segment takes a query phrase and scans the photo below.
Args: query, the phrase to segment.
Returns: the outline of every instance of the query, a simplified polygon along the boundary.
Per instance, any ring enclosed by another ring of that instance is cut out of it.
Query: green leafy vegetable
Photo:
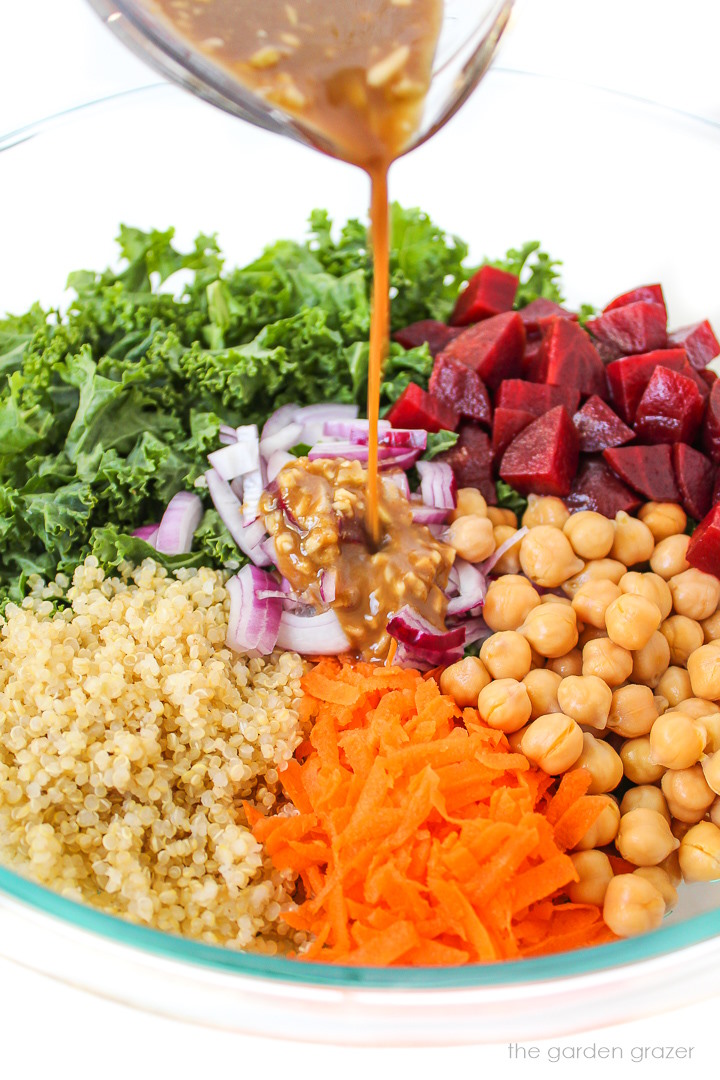
[[[540,241],[530,241],[518,249],[510,248],[504,259],[493,261],[488,260],[486,264],[509,272],[518,276],[520,280],[515,302],[515,308],[522,308],[539,296],[561,304],[564,298],[559,286],[559,268],[563,263],[554,259],[541,249]]]
[[[498,504],[501,508],[508,509],[515,513],[520,522],[529,502],[526,497],[522,495],[504,481],[498,480],[496,483],[496,489],[498,500]]]
[[[439,454],[453,447],[457,442],[459,435],[455,432],[442,429],[440,432],[428,434],[427,446],[423,456],[423,460],[431,460]]]

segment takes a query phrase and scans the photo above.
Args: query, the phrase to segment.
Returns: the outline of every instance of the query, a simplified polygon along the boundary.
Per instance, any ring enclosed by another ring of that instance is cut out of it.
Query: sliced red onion
[[[322,571],[319,584],[321,598],[325,604],[330,604],[334,603],[336,596],[337,572],[336,568],[332,568],[327,570]]]
[[[308,455],[309,460],[339,458],[367,462],[368,456],[368,448],[355,445],[345,441],[321,440],[312,445]]]
[[[270,563],[276,565],[277,561],[277,554],[275,546],[275,542],[273,537],[269,537],[262,541],[259,546],[264,554],[266,556]]]
[[[387,429],[379,431],[379,445],[405,449],[413,449],[424,450],[427,445],[427,432],[420,429]],[[369,428],[361,428],[350,433],[350,441],[363,445],[367,445],[369,441]]]
[[[445,631],[439,630],[409,605],[404,605],[388,622],[388,633],[404,644],[416,648],[423,649],[440,657],[452,649],[463,648],[465,637],[464,627],[458,627]]]
[[[251,565],[247,565],[226,583],[230,598],[230,610],[226,643],[232,649],[239,652],[258,651],[262,656],[271,653],[276,646],[282,613],[282,601],[276,597],[259,598],[259,591],[269,591],[278,584],[270,574]]]
[[[269,483],[274,480],[285,465],[297,460],[293,455],[283,450],[277,450],[267,459],[267,478]]]
[[[490,629],[482,618],[478,617],[472,619],[466,620],[463,624],[466,636],[464,641],[466,646],[474,643],[478,641],[482,641],[491,636],[495,632]]]
[[[241,442],[249,442],[257,445],[259,441],[258,425],[254,424],[238,426],[235,430],[237,440]]]
[[[437,654],[429,653],[421,649],[399,643],[395,654],[394,663],[398,666],[405,668],[411,668],[425,672],[442,664],[447,665],[457,662],[463,658],[463,648],[452,649],[445,653],[440,661]]]
[[[505,552],[516,545],[528,533],[528,527],[521,527],[516,533],[501,544],[493,554],[481,564],[481,568],[484,574],[488,575]]]
[[[244,485],[244,481],[242,477],[238,477],[230,481],[230,485],[231,489],[239,501],[242,503],[243,499]]]
[[[340,420],[331,420],[324,422],[322,435],[334,437],[353,442],[364,436],[367,442],[369,430],[369,419],[357,419],[352,421]],[[381,419],[378,422],[378,432],[383,433],[392,429],[389,421]]]
[[[444,524],[449,511],[426,506],[413,506],[412,511],[412,518],[417,524],[432,525]]]
[[[271,435],[262,439],[259,445],[261,455],[267,460],[277,451],[287,451],[292,447],[303,441],[303,424],[292,422]]]
[[[159,528],[158,524],[151,524],[142,526],[133,531],[132,535],[150,544],[153,544]]]
[[[278,647],[305,655],[336,655],[350,649],[350,644],[334,611],[329,610],[320,614],[312,615],[301,615],[287,611],[282,612],[277,642]]]
[[[167,555],[178,555],[190,552],[194,533],[199,525],[203,515],[203,504],[198,495],[187,492],[180,492],[171,499],[158,527],[154,545],[158,552]]]
[[[226,424],[221,424],[219,431],[219,440],[222,445],[229,445],[235,443],[237,440],[237,434],[235,429]]]
[[[395,486],[405,498],[409,500],[410,496],[410,489],[408,480],[406,474],[400,470],[396,472],[389,472],[384,475],[383,480]]]
[[[479,568],[464,560],[457,558],[453,568],[456,572],[459,595],[449,600],[447,611],[448,616],[464,614],[472,611],[483,604],[487,591],[487,582],[484,574]]]
[[[450,510],[456,506],[456,485],[452,468],[446,462],[430,461],[419,461],[416,465],[421,478],[421,494],[424,503],[429,506]]]
[[[265,423],[262,430],[261,437],[263,440],[273,435],[288,424],[293,422],[300,407],[294,403],[289,403],[280,407],[272,413]]]
[[[265,486],[260,469],[251,472],[244,476],[242,509],[243,525],[247,527],[257,521],[259,516],[259,501]]]
[[[380,447],[380,469],[383,470],[389,468],[399,468],[406,470],[410,468],[417,462],[421,452],[420,450],[413,450],[409,451],[395,450],[393,452],[395,456],[389,457],[383,461],[384,456],[382,452],[385,448]]]
[[[259,452],[258,445],[249,440],[242,440],[225,446],[221,449],[208,454],[208,461],[222,479],[228,482],[259,468]]]
[[[241,504],[233,492],[229,484],[213,470],[209,470],[205,475],[210,496],[217,511],[233,539],[243,553],[249,557],[258,566],[270,565],[273,561],[261,547],[266,535],[265,525],[262,518],[258,518],[254,523],[247,527],[243,527]]]

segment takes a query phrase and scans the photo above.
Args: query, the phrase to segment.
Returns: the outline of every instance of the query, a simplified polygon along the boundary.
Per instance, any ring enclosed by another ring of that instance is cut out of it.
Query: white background
[[[107,1078],[223,1074],[230,1077],[286,1076],[296,1078],[377,1076],[379,1080],[405,1073],[422,1079],[440,1075],[473,1079],[488,1072],[500,1077],[604,1075],[707,1077],[717,1075],[717,1032],[720,996],[702,1005],[603,1031],[589,1031],[551,1044],[539,1043],[540,1057],[523,1063],[509,1060],[507,1046],[427,1050],[343,1050],[256,1039],[181,1025],[91,997],[0,961],[0,1075],[26,1078],[84,1076]],[[575,78],[695,112],[720,121],[719,10],[718,0],[518,0],[516,28],[501,58],[502,65]],[[86,101],[156,82],[158,78],[114,41],[81,0],[0,0],[0,136],[24,125]],[[590,1047],[593,1043],[623,1048],[623,1063],[548,1061],[550,1047]],[[630,1059],[633,1047],[671,1045],[693,1046],[692,1064],[680,1062],[634,1064]],[[0,157],[0,200],[2,196],[2,161]]]

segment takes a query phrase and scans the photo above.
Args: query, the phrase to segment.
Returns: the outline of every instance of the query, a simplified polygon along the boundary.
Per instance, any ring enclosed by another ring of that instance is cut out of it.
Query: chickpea
[[[673,817],[671,821],[671,830],[676,838],[681,841],[686,834],[695,823],[683,822],[678,819]]]
[[[520,570],[519,554],[520,540],[518,543],[509,546],[496,562],[493,569],[494,574],[518,574]],[[510,526],[501,525],[493,527],[493,533],[496,551],[518,531]]]
[[[548,604],[557,604],[567,606],[572,606],[571,601],[566,597],[559,596],[549,591],[541,596],[541,603]]]
[[[572,903],[585,904],[591,904],[602,906],[608,886],[614,875],[610,861],[606,854],[597,850],[587,850],[574,853],[570,856],[579,880],[568,885],[568,894]]]
[[[649,736],[651,757],[655,763],[667,769],[680,770],[689,768],[699,761],[705,747],[706,733],[699,722],[679,711],[667,712],[655,721]]]
[[[670,705],[674,707],[693,695],[689,676],[685,668],[677,666],[670,666],[662,676],[656,687],[657,691],[665,697]]]
[[[667,771],[662,778],[661,787],[673,816],[682,821],[696,822],[702,818],[712,804],[716,794],[708,784],[702,765],[697,764],[687,769]]]
[[[623,767],[621,759],[615,750],[607,743],[595,737],[586,731],[583,735],[583,750],[575,765],[576,768],[583,767],[587,769],[592,778],[588,792],[592,795],[604,794],[614,790],[623,779]]]
[[[662,540],[657,544],[649,560],[652,571],[666,580],[690,568],[686,558],[686,554],[690,536],[684,535],[673,535]]]
[[[480,658],[493,679],[500,680],[505,679],[522,680],[530,671],[532,659],[530,646],[525,638],[516,631],[502,631],[492,635],[483,642],[480,652]]]
[[[708,618],[702,621],[702,626],[704,634],[705,643],[707,644],[711,642],[720,640],[720,609]]]
[[[666,800],[660,788],[650,784],[642,784],[630,788],[626,791],[620,804],[621,815],[638,808],[646,808],[661,814],[669,825],[671,821],[671,817]]]
[[[675,534],[684,533],[687,523],[687,517],[685,511],[678,504],[670,503],[647,502],[640,510],[638,514],[639,519],[649,528],[656,542],[660,541]]]
[[[497,579],[490,583],[483,607],[483,616],[487,625],[494,631],[515,630],[521,626],[531,610],[540,605],[540,597],[530,582],[525,577],[508,575]]]
[[[650,736],[642,736],[637,738],[626,740],[620,748],[620,754],[624,769],[625,775],[631,782],[640,785],[650,785],[659,780],[665,771],[664,767],[653,761],[650,752]]]
[[[583,562],[577,559],[567,538],[561,530],[550,525],[539,525],[530,529],[521,542],[520,553],[520,563],[523,571],[531,581],[543,587],[555,588],[583,569]]]
[[[703,644],[704,638],[702,627],[695,621],[681,615],[672,615],[661,624],[660,631],[667,640],[670,650],[670,660],[673,665],[686,666],[689,655]]]
[[[701,621],[710,617],[717,609],[720,598],[720,579],[692,567],[687,570],[670,578],[668,584],[672,594],[674,609],[677,614],[686,616],[697,621]]]
[[[523,736],[529,725],[528,724],[514,732],[505,733],[510,749],[514,753],[522,753],[521,746]]]
[[[527,640],[532,648],[545,658],[553,658],[565,655],[576,645],[578,636],[577,623],[574,610],[565,606],[551,604],[537,606],[529,612],[519,631]]]
[[[720,711],[715,712],[710,712],[694,717],[700,721],[706,732],[707,739],[706,744],[706,751],[708,754],[720,751]],[[687,715],[694,715],[692,708],[688,709],[688,702],[695,703],[694,702],[699,699],[689,699],[681,704]],[[704,704],[711,705],[714,703],[707,702]]]
[[[611,557],[631,566],[646,562],[652,554],[655,546],[655,541],[653,535],[648,526],[637,518],[631,516],[624,511],[619,511],[615,518],[615,536],[611,551]]]
[[[522,752],[528,759],[549,775],[557,775],[570,769],[577,760],[583,750],[583,735],[579,726],[570,718],[559,712],[540,716],[529,724],[521,743]]]
[[[604,628],[603,629],[591,626],[586,626],[580,633],[578,641],[578,647],[582,653],[582,651],[587,642],[601,638],[607,638],[607,634]]]
[[[601,730],[606,727],[608,716],[612,701],[612,691],[602,679],[595,676],[573,676],[563,678],[557,689],[557,698],[561,710],[580,724]]]
[[[673,825],[684,825],[688,828],[703,819],[707,811],[702,810],[690,807],[685,807],[668,798],[668,806],[672,819]]]
[[[682,702],[682,711],[696,719],[702,719],[706,727],[713,724],[713,718],[720,716],[720,706],[712,701],[697,697],[689,697]]]
[[[510,678],[495,680],[482,689],[479,695],[477,705],[480,716],[490,727],[508,733],[516,732],[527,723],[531,714],[530,700],[525,687],[522,683]]]
[[[608,729],[624,738],[635,738],[649,733],[654,723],[658,718],[658,712],[652,691],[648,686],[629,684],[620,687],[612,693],[612,702],[607,723]]]
[[[711,754],[706,756],[702,760],[701,765],[706,783],[714,795],[720,795],[720,751],[716,751]]]
[[[471,487],[457,489],[456,505],[448,517],[448,521],[453,522],[461,517],[472,516],[477,516],[484,517],[488,516],[488,508],[486,500],[479,490]]]
[[[456,518],[447,531],[447,542],[457,553],[462,558],[472,563],[476,563],[486,559],[495,551],[495,545],[492,524],[488,518],[477,514],[473,514]]]
[[[620,855],[637,866],[653,866],[658,864],[679,846],[677,839],[673,836],[668,823],[660,813],[651,809],[638,807],[622,815],[615,843]]]
[[[531,717],[534,721],[541,715],[561,711],[557,697],[557,690],[562,680],[558,674],[548,669],[539,668],[530,671],[523,681],[529,696],[531,704]]]
[[[657,606],[643,597],[632,594],[622,594],[619,598],[611,603],[606,611],[606,625],[608,637],[617,644],[631,651],[643,649],[661,623],[661,613]]]
[[[676,905],[678,901],[678,894],[670,875],[661,865],[654,866],[640,867],[632,873],[651,883],[660,893],[665,903],[666,912],[671,911]]]
[[[618,804],[612,796],[608,794],[589,796],[587,798],[603,803],[603,809],[594,823],[575,847],[575,851],[603,847],[613,842],[617,834],[620,822],[620,812]]]
[[[556,497],[531,494],[528,498],[528,506],[522,518],[522,525],[531,528],[538,526],[549,526],[562,529],[570,514],[562,500]]]
[[[570,578],[562,585],[563,590],[570,598],[574,597],[578,590],[591,581],[607,581],[617,584],[628,570],[625,564],[613,559],[606,558],[604,559],[590,560],[581,571]]]
[[[689,674],[694,696],[711,700],[720,699],[720,644],[712,643],[698,648],[689,655],[687,662],[687,669]]]
[[[709,812],[709,817],[712,823],[719,827],[720,827],[720,796],[713,803]]]
[[[491,682],[491,677],[481,659],[476,657],[468,656],[446,668],[440,676],[440,688],[442,693],[453,698],[460,708],[476,707],[480,691]]]
[[[614,537],[613,523],[601,514],[593,511],[581,511],[571,515],[563,526],[563,531],[568,538],[576,554],[581,558],[586,560],[603,558],[608,555],[613,545]]]
[[[614,876],[608,885],[603,908],[603,919],[612,932],[619,937],[627,937],[649,932],[659,927],[665,914],[665,900],[653,883],[633,873]]]
[[[619,586],[622,592],[640,596],[654,603],[659,608],[663,621],[672,613],[672,595],[668,584],[658,575],[651,572],[643,573],[633,571],[627,573],[620,579]]]
[[[646,645],[633,653],[633,660],[632,677],[634,681],[655,689],[669,665],[671,654],[669,644],[661,632],[655,631]]]
[[[608,580],[599,579],[587,582],[575,594],[572,600],[572,605],[578,618],[587,624],[599,629],[605,630],[606,609],[622,595],[619,586]]]
[[[633,668],[633,657],[630,652],[613,642],[608,638],[600,638],[587,642],[583,649],[583,676],[596,676],[613,688],[619,686],[629,678]]]
[[[501,526],[508,526],[517,529],[518,525],[517,515],[509,509],[492,506],[487,508],[487,515],[494,527]]]
[[[660,864],[660,868],[668,875],[672,885],[676,887],[682,880],[682,874],[680,869],[678,852],[674,851]]]
[[[669,708],[670,704],[667,698],[662,695],[655,693],[653,699],[658,716],[664,714]]]
[[[682,839],[679,850],[680,865],[685,881],[691,882],[719,880],[720,876],[720,828],[711,821],[701,821],[690,829]]]
[[[567,653],[560,657],[549,660],[547,665],[549,669],[560,675],[564,678],[574,675],[579,676],[582,671],[582,652],[578,648],[574,648]]]

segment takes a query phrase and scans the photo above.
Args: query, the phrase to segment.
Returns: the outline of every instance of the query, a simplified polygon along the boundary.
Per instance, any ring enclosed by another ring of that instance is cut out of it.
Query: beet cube
[[[666,305],[661,284],[651,284],[653,285],[641,286],[620,295],[608,303],[603,310],[604,313],[624,307],[635,302],[644,301],[661,305],[666,312]]]
[[[704,401],[694,381],[683,374],[666,368],[660,365],[654,371],[639,403],[635,418],[635,433],[642,441],[652,443],[689,443],[693,442],[702,422],[704,410]]]
[[[536,339],[527,341],[521,365],[522,378],[538,384],[542,380],[542,372],[541,367],[542,359],[542,341],[540,337]]]
[[[667,339],[666,324],[667,318],[664,306],[646,301],[638,301],[607,312],[587,321],[586,328],[599,340],[616,349],[619,355],[638,354],[664,347]]]
[[[655,368],[660,364],[666,368],[681,372],[687,363],[686,355],[683,349],[657,350],[643,354],[616,359],[605,368],[612,405],[623,420],[632,425],[641,398]]]
[[[607,396],[605,368],[589,335],[577,324],[566,319],[554,318],[548,325],[543,336],[540,364],[543,382],[554,386],[576,386],[583,396],[597,395],[601,397]]]
[[[578,434],[567,411],[562,404],[539,417],[515,438],[503,455],[499,469],[500,477],[523,494],[533,493],[563,497],[569,494],[577,470],[579,450]]]
[[[448,345],[441,355],[446,358],[457,360],[475,370],[486,385],[494,391],[504,379],[518,377],[521,373],[521,367],[525,344],[525,330],[518,312],[507,312],[487,319],[467,329]]]
[[[493,462],[498,465],[506,449],[519,433],[538,417],[527,410],[502,407],[497,407],[494,413],[492,435]]]
[[[672,462],[671,446],[667,444],[650,446],[628,446],[608,449],[603,452],[603,457],[617,475],[627,484],[649,501],[672,502],[679,502],[679,493],[674,477]]]
[[[720,577],[720,503],[717,503],[695,529],[689,543],[686,555],[687,561],[693,566],[707,573]]]
[[[719,469],[716,476],[712,497],[712,504],[714,505],[720,502],[720,469]]]
[[[494,505],[498,502],[493,473],[492,450],[489,436],[477,426],[467,423],[460,427],[458,442],[450,449],[438,455],[436,460],[447,462],[452,468],[458,488],[465,487],[476,487],[484,496],[488,504]]]
[[[583,456],[569,496],[564,500],[571,511],[594,510],[611,519],[621,510],[631,513],[638,508],[641,502],[640,497],[620,480],[611,470],[601,457],[591,456]]]
[[[720,464],[720,381],[716,381],[713,385],[710,394],[702,431],[702,445],[705,452],[715,464]]]
[[[463,418],[475,420],[489,427],[491,423],[492,415],[490,400],[486,389],[478,374],[473,370],[460,362],[440,355],[435,361],[428,388],[431,395],[445,405],[459,413]]]
[[[578,316],[555,302],[543,297],[538,297],[522,308],[518,310],[527,333],[531,334],[539,332],[549,319],[556,317],[577,321]]]
[[[501,383],[496,396],[496,406],[514,410],[525,410],[537,417],[559,405],[564,405],[571,414],[578,408],[581,392],[572,385],[557,386],[533,383],[518,379],[508,379]]]
[[[437,432],[441,430],[456,430],[459,423],[459,413],[432,396],[416,384],[410,383],[385,416],[394,428],[424,429],[430,432]]]
[[[592,453],[623,445],[635,439],[634,433],[599,396],[591,396],[574,416],[573,421],[578,432],[581,452]]]
[[[702,369],[715,357],[720,353],[720,345],[708,320],[704,321],[681,328],[668,334],[668,345],[685,348],[689,361],[694,368]]]
[[[715,472],[714,467],[705,455],[683,443],[675,443],[672,448],[672,456],[675,478],[680,493],[682,505],[690,517],[699,520],[705,516],[712,505],[713,483]]]
[[[443,323],[433,320],[421,320],[399,330],[393,334],[393,339],[399,343],[406,349],[417,347],[427,342],[431,355],[434,357],[445,348],[448,343],[462,331],[458,328],[450,327]]]
[[[519,281],[518,277],[505,271],[489,266],[483,266],[473,275],[464,291],[459,294],[450,322],[454,326],[465,326],[512,309]]]
[[[705,368],[697,372],[711,390],[718,378],[717,374],[709,368]]]

